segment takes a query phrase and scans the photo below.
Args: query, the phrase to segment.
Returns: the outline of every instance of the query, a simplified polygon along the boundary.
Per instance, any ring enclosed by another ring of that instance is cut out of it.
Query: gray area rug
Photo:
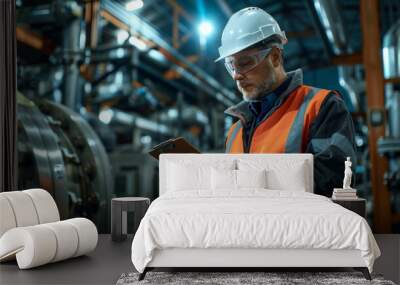
[[[372,275],[373,281],[366,280],[360,272],[148,272],[144,280],[138,281],[139,273],[132,273],[122,274],[116,284],[118,285],[149,284],[169,284],[173,285],[200,284],[226,285],[237,284],[277,284],[281,285],[304,284],[344,285],[351,284],[376,284],[395,285],[393,281],[384,280],[382,276],[378,275]]]

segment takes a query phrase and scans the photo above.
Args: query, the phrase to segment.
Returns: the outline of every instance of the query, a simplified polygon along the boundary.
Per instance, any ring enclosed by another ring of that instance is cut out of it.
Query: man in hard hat
[[[272,16],[259,8],[252,7],[241,10],[231,16],[223,31],[219,50],[220,56],[216,61],[223,59],[228,72],[236,82],[237,86],[243,97],[243,101],[238,104],[227,109],[225,113],[238,119],[230,128],[226,141],[226,153],[314,153],[314,193],[330,196],[334,187],[340,187],[343,180],[343,161],[350,157],[355,161],[354,127],[351,117],[343,101],[337,92],[303,85],[301,69],[290,72],[286,72],[283,65],[283,45],[287,43],[286,36]]]

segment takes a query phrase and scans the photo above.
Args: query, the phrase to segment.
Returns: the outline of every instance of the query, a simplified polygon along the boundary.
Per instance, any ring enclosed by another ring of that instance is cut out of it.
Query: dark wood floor
[[[127,241],[119,243],[112,242],[109,235],[100,235],[98,245],[95,251],[88,255],[28,270],[19,270],[15,262],[9,262],[0,265],[0,285],[17,284],[115,284],[121,274],[125,272],[131,272],[135,270],[130,259],[131,236]],[[393,281],[398,284],[400,283],[400,235],[375,235],[376,239],[382,252],[382,256],[376,261],[375,265],[374,272],[383,274],[385,278]]]

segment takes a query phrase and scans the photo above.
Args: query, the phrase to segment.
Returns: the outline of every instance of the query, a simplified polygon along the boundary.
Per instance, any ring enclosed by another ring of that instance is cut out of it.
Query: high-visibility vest
[[[300,153],[305,151],[311,125],[318,114],[322,103],[328,94],[333,91],[320,89],[304,85],[301,85],[290,93],[283,103],[256,127],[252,135],[250,143],[249,153]],[[226,141],[226,153],[245,153],[243,141],[243,128],[242,123],[240,120],[231,126]]]

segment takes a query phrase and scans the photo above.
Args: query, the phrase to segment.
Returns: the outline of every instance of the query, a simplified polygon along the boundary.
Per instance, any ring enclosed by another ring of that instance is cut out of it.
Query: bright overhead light
[[[199,24],[198,29],[199,33],[203,36],[207,36],[211,34],[213,30],[213,27],[211,23],[207,21],[204,21]]]
[[[136,0],[132,1],[129,1],[125,6],[126,10],[131,11],[133,11],[139,9],[143,7],[143,1],[141,0]]]

